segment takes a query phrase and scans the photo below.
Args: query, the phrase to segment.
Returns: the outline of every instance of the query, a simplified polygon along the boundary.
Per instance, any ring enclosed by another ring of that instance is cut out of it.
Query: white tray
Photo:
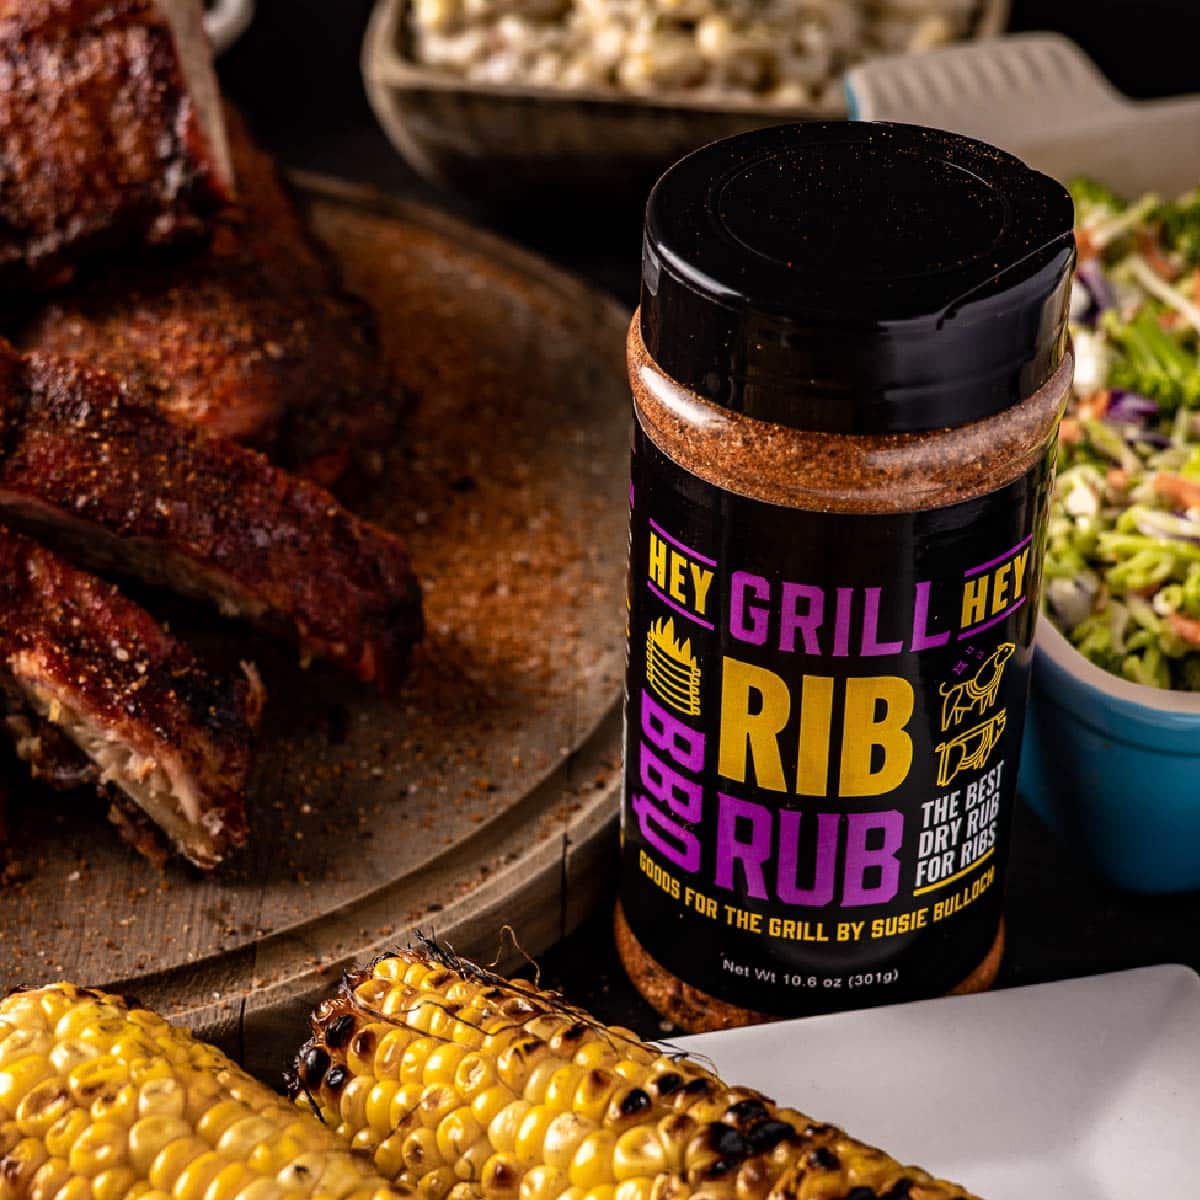
[[[1194,1164],[1200,1129],[1200,977],[1183,966],[1161,966],[1078,980],[734,1030],[671,1042],[711,1059],[720,1073],[848,1131],[993,1200],[1198,1200],[1200,1186]]]
[[[1077,45],[1058,34],[1028,34],[957,45],[923,54],[873,60],[847,72],[846,87],[850,111],[860,119],[916,123],[967,134],[1011,151],[1035,167],[1064,181],[1087,174],[1132,197],[1150,189],[1171,197],[1200,183],[1200,95],[1143,102],[1130,101],[1113,87]]]

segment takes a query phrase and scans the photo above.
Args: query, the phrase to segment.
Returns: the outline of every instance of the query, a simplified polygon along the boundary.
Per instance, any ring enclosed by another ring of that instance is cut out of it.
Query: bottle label
[[[649,954],[677,977],[729,1003],[781,1017],[945,994],[982,962],[997,935],[1038,604],[1045,523],[1056,448],[1025,475],[994,493],[944,508],[908,514],[826,514],[776,506],[722,490],[684,471],[637,429],[633,453],[621,897],[630,927]]]

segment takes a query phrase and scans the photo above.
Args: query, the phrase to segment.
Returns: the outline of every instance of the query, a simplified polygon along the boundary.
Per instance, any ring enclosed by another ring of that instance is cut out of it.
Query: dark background
[[[623,213],[608,227],[589,216],[586,229],[578,228],[567,205],[557,220],[541,214],[528,224],[511,215],[500,220],[458,199],[439,195],[416,178],[380,131],[368,106],[359,71],[360,46],[373,0],[258,0],[258,14],[248,33],[220,61],[222,81],[229,97],[245,111],[257,136],[291,167],[334,174],[439,204],[489,224],[600,283],[629,304],[636,302],[638,226]],[[1200,0],[1013,0],[1012,30],[1057,30],[1077,40],[1118,87],[1134,97],[1154,97],[1200,90]],[[638,199],[628,207],[636,213]]]
[[[342,176],[445,207],[494,225],[497,219],[459,199],[439,195],[415,178],[380,132],[365,100],[358,69],[359,50],[371,0],[259,0],[259,14],[247,35],[220,61],[226,94],[245,112],[258,138],[292,167]],[[1200,897],[1137,898],[1116,894],[1094,879],[1083,865],[1060,850],[1036,817],[1019,806],[1008,897],[1008,949],[1000,984],[1021,984],[1176,960],[1200,969]],[[1117,86],[1134,97],[1153,97],[1200,90],[1200,0],[1015,0],[1012,29],[1054,29],[1079,41]],[[625,981],[612,944],[610,903],[543,959],[543,978],[605,1018],[653,1035],[665,1028]],[[532,227],[511,216],[499,221],[498,228],[603,285],[631,305],[637,297],[638,233],[622,219],[613,229],[576,220],[565,211]]]

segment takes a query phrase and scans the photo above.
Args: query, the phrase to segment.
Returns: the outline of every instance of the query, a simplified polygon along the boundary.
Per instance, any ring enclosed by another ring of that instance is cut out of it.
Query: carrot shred
[[[1180,508],[1191,508],[1200,507],[1200,484],[1194,483],[1178,475],[1166,472],[1158,472],[1152,482],[1154,492],[1164,497]]]
[[[1188,617],[1176,612],[1168,615],[1168,621],[1172,629],[1184,641],[1193,646],[1200,646],[1200,619]]]

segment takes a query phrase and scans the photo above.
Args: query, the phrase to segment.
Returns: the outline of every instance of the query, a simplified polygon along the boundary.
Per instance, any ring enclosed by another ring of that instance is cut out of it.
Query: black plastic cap
[[[1074,246],[1072,201],[1063,186],[1002,151],[966,137],[920,127],[880,123],[838,122],[778,126],[714,143],[682,159],[657,182],[647,206],[643,254],[641,330],[648,351],[666,373],[715,404],[765,420],[809,430],[848,433],[912,432],[963,425],[995,414],[1036,392],[1063,359]]]

